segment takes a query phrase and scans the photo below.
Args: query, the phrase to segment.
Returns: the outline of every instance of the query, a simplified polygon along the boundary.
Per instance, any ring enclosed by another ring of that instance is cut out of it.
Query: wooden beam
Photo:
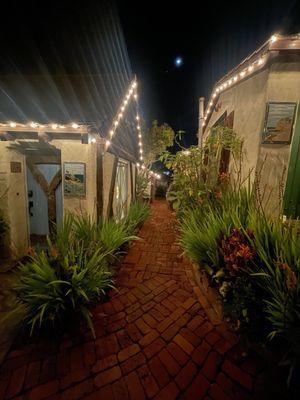
[[[98,143],[97,145],[96,164],[96,182],[97,188],[96,186],[97,206],[97,210],[96,208],[97,216],[97,220],[101,217],[103,216],[103,147],[102,145]]]
[[[130,173],[130,183],[131,195],[131,199],[132,201],[135,200],[134,191],[133,176],[133,167],[131,162],[129,163]]]
[[[108,202],[108,216],[109,218],[113,216],[113,204],[115,185],[116,179],[116,175],[118,163],[119,160],[117,156],[115,156],[112,172],[111,182],[110,186]]]
[[[89,133],[90,131],[87,126],[79,126],[79,127],[75,129],[66,125],[65,128],[60,128],[58,127],[54,129],[49,125],[33,128],[32,127],[22,126],[10,127],[9,125],[3,124],[5,125],[0,125],[0,132],[36,132],[63,133],[76,133],[78,134]]]

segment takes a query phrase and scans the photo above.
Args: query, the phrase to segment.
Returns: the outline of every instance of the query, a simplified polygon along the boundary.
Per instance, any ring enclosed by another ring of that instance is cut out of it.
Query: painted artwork
[[[86,180],[85,163],[70,163],[66,162],[64,165],[64,197],[86,197]]]
[[[294,103],[274,102],[270,102],[267,106],[267,112],[266,116],[263,143],[268,144],[289,144],[291,140],[296,104]]]

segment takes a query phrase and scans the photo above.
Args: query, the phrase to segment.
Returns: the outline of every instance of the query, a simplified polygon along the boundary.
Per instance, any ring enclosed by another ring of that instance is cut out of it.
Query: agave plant
[[[90,313],[88,307],[90,303],[105,294],[105,292],[113,287],[113,273],[108,267],[106,259],[108,254],[97,250],[92,257],[88,257],[82,247],[70,245],[68,254],[62,256],[58,254],[54,257],[52,257],[43,252],[34,255],[29,263],[20,266],[20,279],[16,287],[19,297],[26,306],[26,315],[25,320],[30,326],[31,335],[36,328],[49,325],[56,326],[62,323],[70,314],[81,313],[86,320],[89,327],[93,332],[93,327]]]
[[[98,232],[98,239],[101,246],[106,252],[117,254],[120,250],[121,247],[127,243],[137,239],[137,237],[133,235],[129,235],[126,225],[121,222],[117,222],[112,219],[104,219],[99,221]]]
[[[148,203],[139,201],[134,201],[131,205],[128,213],[126,217],[122,222],[126,227],[127,231],[129,234],[133,234],[140,225],[149,217],[150,213],[150,207]]]

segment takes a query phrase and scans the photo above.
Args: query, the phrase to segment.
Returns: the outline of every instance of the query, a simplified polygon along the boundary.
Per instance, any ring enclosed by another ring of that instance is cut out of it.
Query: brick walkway
[[[65,337],[60,344],[33,346],[12,350],[1,367],[0,390],[0,399],[36,400],[40,399],[59,400],[85,399],[89,400],[130,399],[219,399],[238,399],[257,398],[255,381],[260,381],[260,376],[256,377],[262,366],[254,359],[242,358],[232,349],[236,340],[222,324],[212,324],[193,292],[192,267],[181,255],[181,249],[176,245],[175,218],[164,201],[156,201],[153,206],[152,215],[138,234],[143,239],[133,244],[123,261],[118,277],[118,292],[113,294],[108,302],[93,309],[97,339],[93,340],[88,332],[71,338]]]

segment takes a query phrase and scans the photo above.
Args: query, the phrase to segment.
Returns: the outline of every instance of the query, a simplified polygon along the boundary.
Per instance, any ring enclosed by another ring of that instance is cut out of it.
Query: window
[[[296,103],[284,102],[268,102],[266,108],[266,113],[264,130],[263,135],[263,144],[289,144],[291,141],[292,132],[296,107]]]
[[[122,219],[127,215],[128,187],[128,165],[125,163],[119,161],[117,167],[115,185],[114,193],[113,208],[114,217],[118,220]]]

